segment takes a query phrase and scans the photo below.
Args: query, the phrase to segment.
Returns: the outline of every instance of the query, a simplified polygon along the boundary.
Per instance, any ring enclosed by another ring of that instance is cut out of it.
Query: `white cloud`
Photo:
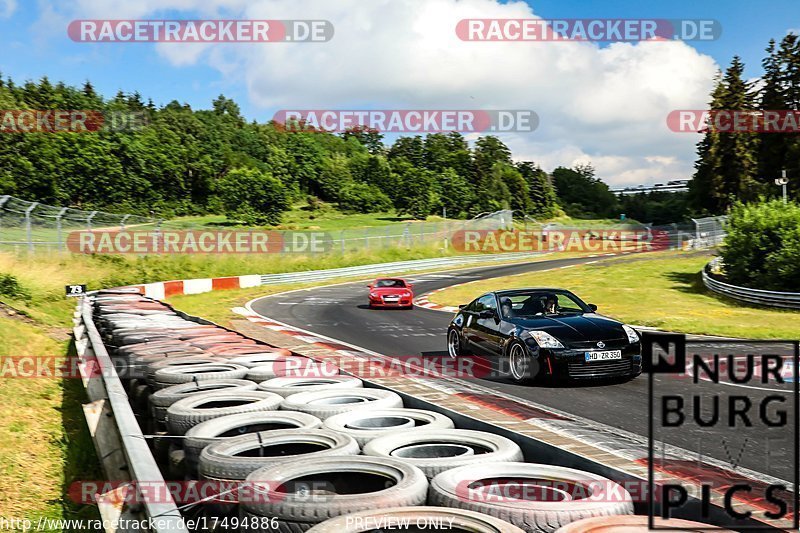
[[[0,19],[9,18],[13,15],[17,8],[17,0],[0,0]]]
[[[533,109],[540,115],[540,128],[532,134],[503,135],[517,157],[532,158],[546,168],[591,160],[599,177],[615,185],[690,177],[697,135],[672,133],[666,126],[666,116],[673,109],[704,109],[717,67],[712,58],[681,42],[618,43],[604,48],[586,42],[462,42],[455,36],[455,25],[461,18],[528,18],[536,15],[524,1],[501,4],[494,0],[250,0],[77,0],[70,15],[86,18],[154,17],[176,9],[186,17],[223,15],[265,19],[325,19],[334,23],[335,35],[331,42],[287,44],[228,44],[203,47],[196,44],[159,44],[155,50],[176,67],[204,62],[219,70],[228,80],[246,85],[251,102],[269,114],[276,109],[362,108]]]

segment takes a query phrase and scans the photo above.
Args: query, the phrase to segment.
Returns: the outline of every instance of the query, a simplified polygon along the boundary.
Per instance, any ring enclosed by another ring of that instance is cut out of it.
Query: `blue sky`
[[[31,0],[19,0],[12,16],[0,21],[0,39],[3,51],[0,55],[0,71],[18,81],[49,76],[51,80],[62,80],[71,84],[79,84],[89,78],[103,94],[112,95],[119,89],[129,92],[136,90],[162,104],[174,99],[196,106],[208,106],[213,98],[221,92],[237,100],[250,117],[264,114],[249,104],[245,88],[204,64],[176,67],[156,54],[152,44],[87,45],[70,41],[65,34],[42,35],[35,22],[43,15],[42,3]],[[766,5],[740,0],[672,0],[668,2],[645,2],[633,0],[590,1],[550,0],[527,1],[538,15],[547,18],[710,18],[720,21],[723,28],[722,38],[715,41],[696,41],[689,44],[702,53],[710,55],[721,65],[727,65],[734,55],[740,55],[746,63],[748,77],[760,76],[763,51],[771,37],[778,40],[787,30],[800,27],[800,3],[796,0],[772,0]],[[159,12],[159,17],[191,18],[198,12],[169,10]],[[70,0],[55,3],[72,4]]]
[[[696,139],[664,135],[659,120],[671,109],[697,109],[706,101],[713,71],[737,54],[745,60],[747,77],[760,76],[763,51],[770,38],[780,39],[789,29],[800,28],[800,1],[773,0],[765,5],[738,0],[647,2],[628,0],[602,1],[532,0],[526,5],[489,0],[222,0],[0,0],[0,36],[0,71],[18,82],[43,77],[78,85],[88,78],[103,95],[112,96],[118,90],[137,91],[161,105],[173,99],[206,108],[220,92],[237,100],[248,119],[268,120],[277,108],[307,109],[322,105],[335,108],[444,107],[478,103],[486,108],[535,109],[542,119],[542,129],[534,136],[506,139],[516,155],[542,162],[542,166],[593,161],[608,182],[627,183],[689,177]],[[668,50],[646,42],[633,47],[581,49],[577,60],[560,44],[505,43],[489,45],[453,42],[450,20],[441,25],[443,36],[415,39],[414,31],[436,19],[456,15],[516,18],[530,12],[543,18],[620,18],[717,19],[724,30],[718,41],[694,42]],[[150,44],[88,44],[69,41],[65,23],[77,18],[200,18],[215,14],[231,18],[317,18],[331,20],[337,30],[332,42],[323,44],[231,44],[201,51],[196,44],[169,45],[169,49]],[[640,109],[641,119],[603,116],[602,109],[584,109],[580,101],[601,95],[597,108]],[[564,66],[566,60],[586,63],[585,74]],[[160,9],[164,6],[191,5],[193,10]],[[507,61],[508,72],[487,71]],[[361,41],[350,31],[365,32]],[[354,7],[362,18],[355,23]],[[655,105],[659,111],[645,119]]]

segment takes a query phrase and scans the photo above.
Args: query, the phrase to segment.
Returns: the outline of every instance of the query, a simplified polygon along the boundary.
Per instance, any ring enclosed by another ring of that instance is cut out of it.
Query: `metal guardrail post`
[[[32,253],[34,249],[32,239],[32,232],[30,214],[39,204],[38,202],[34,202],[25,210],[24,214],[25,218],[26,236],[29,251]]]
[[[87,228],[90,232],[92,229],[92,220],[95,216],[97,213],[97,211],[92,211],[88,216],[86,220],[87,226]]]
[[[55,218],[56,219],[57,233],[58,245],[58,249],[64,251],[64,244],[62,238],[62,218],[68,209],[63,207]]]
[[[0,196],[0,209],[2,209],[5,203],[9,200],[10,196],[8,195],[3,195],[5,196]],[[0,218],[0,222],[2,222],[2,218]]]
[[[91,305],[87,297],[81,303],[81,316],[107,391],[108,400],[118,428],[131,479],[166,487],[163,476],[148,446],[129,403],[128,395],[118,376],[116,370],[93,320]],[[144,498],[144,505],[148,517],[153,519],[154,533],[187,533],[184,521],[169,491],[164,491],[163,498],[159,495],[163,502],[152,501],[148,498]]]
[[[131,215],[129,214],[127,214],[123,216],[120,223],[120,230],[123,231],[125,230],[125,224],[128,219]]]

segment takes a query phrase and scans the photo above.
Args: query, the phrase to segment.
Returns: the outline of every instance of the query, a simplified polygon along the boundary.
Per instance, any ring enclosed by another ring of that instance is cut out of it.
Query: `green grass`
[[[655,327],[665,330],[687,333],[758,339],[800,339],[800,313],[741,304],[706,291],[700,276],[701,268],[712,258],[708,254],[661,252],[627,257],[568,269],[533,273],[473,282],[433,294],[429,300],[445,305],[456,305],[468,302],[486,291],[529,286],[555,286],[569,289],[586,301],[597,304],[601,313],[628,323]]]
[[[84,421],[81,406],[83,395],[82,385],[78,379],[32,378],[6,378],[0,378],[0,445],[0,517],[28,519],[35,523],[40,517],[53,519],[64,518],[97,518],[96,509],[77,505],[64,495],[72,481],[100,479],[94,449]],[[69,345],[64,331],[56,331],[3,313],[0,317],[0,357],[34,357],[49,356],[61,358],[66,355]]]

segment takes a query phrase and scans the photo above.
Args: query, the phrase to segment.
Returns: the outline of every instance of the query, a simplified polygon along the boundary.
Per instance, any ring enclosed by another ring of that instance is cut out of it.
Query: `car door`
[[[498,341],[499,333],[498,308],[495,294],[488,294],[481,297],[478,301],[481,310],[474,316],[473,334],[475,350],[486,355],[496,355],[499,351]],[[482,313],[486,313],[488,311],[492,311],[492,316],[484,318],[480,317]]]
[[[481,298],[474,299],[462,312],[464,319],[464,323],[462,327],[462,335],[465,341],[465,347],[469,350],[474,350],[478,349],[478,333],[476,329],[478,315],[481,309]]]

